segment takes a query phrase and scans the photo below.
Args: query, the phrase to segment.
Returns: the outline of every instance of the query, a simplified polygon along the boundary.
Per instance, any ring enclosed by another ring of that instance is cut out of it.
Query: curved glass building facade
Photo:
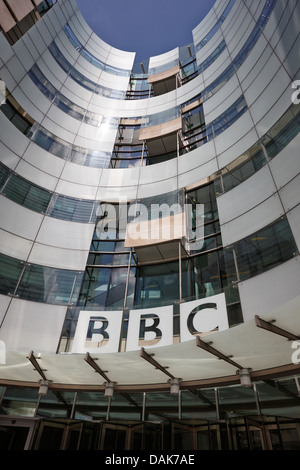
[[[74,0],[1,2],[0,108],[0,432],[2,449],[179,450],[300,449],[300,319],[300,268],[299,259],[300,235],[299,146],[300,114],[299,27],[300,8],[298,0],[216,0],[209,14],[192,32],[192,42],[138,64],[133,53],[119,50],[102,41],[88,26]]]

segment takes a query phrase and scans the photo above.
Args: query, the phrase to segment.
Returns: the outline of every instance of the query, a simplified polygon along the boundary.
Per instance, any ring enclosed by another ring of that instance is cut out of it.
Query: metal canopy
[[[6,364],[0,365],[0,385],[39,387],[39,379],[47,377],[51,389],[62,390],[104,390],[106,381],[117,383],[116,390],[122,391],[157,390],[168,390],[170,378],[181,377],[181,388],[219,386],[239,383],[237,369],[245,368],[251,370],[251,377],[253,381],[300,374],[300,365],[292,362],[292,356],[295,350],[295,340],[299,339],[300,327],[300,297],[257,320],[257,317],[248,322],[224,331],[213,333],[194,340],[171,345],[121,353],[55,354],[41,354],[37,352],[7,351]]]

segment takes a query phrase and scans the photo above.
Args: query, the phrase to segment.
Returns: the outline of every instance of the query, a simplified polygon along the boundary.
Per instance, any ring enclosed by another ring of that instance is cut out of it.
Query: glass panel
[[[50,209],[49,214],[52,217],[65,220],[69,220],[74,222],[89,223],[92,219],[92,215],[94,206],[94,202],[92,201],[79,200],[65,196],[57,196],[52,208]]]
[[[221,278],[219,270],[218,252],[212,252],[212,253],[208,253],[182,261],[182,295],[185,300],[194,300],[212,296],[222,292]]]
[[[25,416],[30,417],[34,416],[37,405],[38,399],[38,394],[36,389],[24,388],[19,388],[7,387],[2,403],[2,407],[4,414],[8,415],[19,416]]]
[[[28,437],[29,427],[19,427],[15,425],[11,426],[0,426],[0,451],[22,451],[25,449],[26,441]]]
[[[39,302],[43,302],[53,304],[68,304],[69,302],[76,301],[81,281],[81,275],[77,275],[77,272],[72,271],[62,270],[35,265],[26,266],[26,267],[19,286],[17,290],[17,294],[20,298]]]
[[[9,168],[8,170],[4,165],[0,164],[0,190],[3,186],[3,185],[9,176],[10,174]]]
[[[290,379],[286,379],[264,382],[260,382],[256,385],[261,411],[263,415],[286,415],[290,414],[294,408],[295,412],[298,408],[299,396],[297,386],[294,378]]]
[[[110,278],[111,268],[87,268],[85,274],[83,283],[79,299],[79,305],[104,307],[106,303],[107,292]]]
[[[297,247],[287,220],[283,218],[271,225],[236,243],[234,246],[236,254],[240,277],[243,280],[257,275],[270,269],[287,260],[292,258],[298,251]]]
[[[206,419],[213,420],[217,418],[217,415],[215,399],[215,393],[213,388],[208,390],[181,391],[182,419]]]
[[[127,280],[128,268],[116,268],[112,269],[111,274],[109,289],[107,299],[107,307],[123,307],[124,303],[125,292]]]
[[[22,178],[16,175],[12,175],[5,187],[3,194],[11,200],[23,206],[40,213],[44,213],[47,208],[51,198],[51,193],[30,183],[26,181]]]
[[[76,402],[75,419],[90,420],[91,418],[96,419],[106,419],[107,413],[108,399],[105,397],[103,392],[78,392]]]
[[[142,420],[143,402],[143,393],[114,393],[111,402],[109,417],[110,420],[129,420],[140,421]]]
[[[177,450],[193,450],[194,446],[193,447],[193,442],[192,427],[190,428],[182,426],[183,427],[179,426],[173,425],[172,429],[173,439],[173,448]]]
[[[159,265],[139,267],[137,269],[137,275],[135,301],[135,308],[147,308],[152,306],[167,305],[173,302],[176,298],[179,299],[179,269],[178,262]]]
[[[64,425],[46,424],[42,424],[42,434],[40,437],[38,444],[38,451],[49,450],[60,450],[62,445],[62,441],[65,429]]]
[[[106,426],[105,429],[105,436],[103,446],[103,450],[109,451],[116,450],[123,450],[125,449],[126,437],[126,430],[118,428],[114,428]]]
[[[46,396],[41,396],[41,398],[38,409],[38,415],[43,417],[70,418],[75,394],[72,392],[66,392],[62,391],[58,393],[55,393],[50,390],[49,389]]]
[[[207,34],[196,46],[196,52],[197,52],[206,45],[208,41],[212,38],[221,26],[227,17],[231,10],[234,4],[235,0],[229,0],[229,1],[225,9],[217,22],[214,26]]]
[[[231,418],[241,416],[250,416],[257,415],[258,413],[254,391],[252,387],[246,388],[239,386],[233,386],[231,387],[221,387],[218,389],[219,397],[219,406],[220,418]]]
[[[14,293],[16,287],[21,275],[24,266],[22,262],[2,254],[0,254],[0,293],[5,295]]]
[[[146,414],[145,421],[160,421],[163,414],[165,419],[171,417],[177,419],[179,414],[179,403],[177,395],[171,395],[169,391],[165,392],[147,392],[146,401]]]

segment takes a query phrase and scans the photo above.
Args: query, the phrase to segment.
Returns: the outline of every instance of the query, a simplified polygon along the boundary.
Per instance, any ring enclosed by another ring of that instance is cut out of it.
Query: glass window
[[[5,165],[0,164],[0,191],[10,174],[10,170],[4,166]]]
[[[77,272],[57,269],[34,265],[28,265],[26,267],[17,291],[18,296],[23,299],[54,304],[67,304],[71,302],[76,302],[81,281],[81,277]]]
[[[298,251],[294,238],[286,218],[282,218],[271,225],[236,243],[234,245],[239,271],[240,279],[243,280],[255,276],[272,268],[292,258]]]
[[[152,306],[167,305],[179,299],[179,266],[178,262],[173,262],[159,265],[149,266],[141,266],[137,268],[136,290],[135,299],[135,307],[143,308],[147,308]]]
[[[128,272],[128,268],[116,268],[95,267],[91,268],[87,268],[85,274],[83,285],[81,292],[79,304],[85,306],[112,307],[123,307]]]
[[[6,184],[3,194],[11,200],[23,206],[40,213],[45,213],[51,198],[51,193],[28,182],[22,178],[18,176],[13,174]]]
[[[207,253],[182,261],[182,295],[185,300],[194,300],[212,296],[222,292],[222,283],[219,265],[219,252],[210,252],[212,253]]]
[[[59,219],[68,220],[75,222],[87,223],[93,221],[93,215],[94,201],[82,200],[75,199],[70,197],[58,195],[56,198],[52,208],[50,209],[49,213],[51,216]]]
[[[229,1],[223,13],[217,22],[214,26],[209,32],[196,46],[196,52],[197,52],[206,45],[208,41],[212,38],[219,29],[227,17],[231,10],[235,1],[236,0],[229,0]]]
[[[21,275],[24,266],[22,262],[5,255],[1,254],[0,255],[0,293],[5,295],[14,293],[16,287]]]

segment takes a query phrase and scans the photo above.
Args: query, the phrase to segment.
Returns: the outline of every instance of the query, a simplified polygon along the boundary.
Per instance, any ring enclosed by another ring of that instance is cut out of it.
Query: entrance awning
[[[121,353],[91,354],[41,354],[37,351],[6,351],[6,363],[0,365],[0,385],[38,387],[41,379],[50,380],[50,388],[72,390],[104,390],[107,381],[116,383],[116,390],[168,390],[171,377],[180,379],[181,387],[208,387],[234,384],[239,383],[238,369],[249,369],[252,381],[265,380],[272,377],[288,376],[300,373],[300,366],[297,362],[297,348],[300,351],[300,296],[269,314],[224,331],[209,334],[193,340],[159,348]]]

